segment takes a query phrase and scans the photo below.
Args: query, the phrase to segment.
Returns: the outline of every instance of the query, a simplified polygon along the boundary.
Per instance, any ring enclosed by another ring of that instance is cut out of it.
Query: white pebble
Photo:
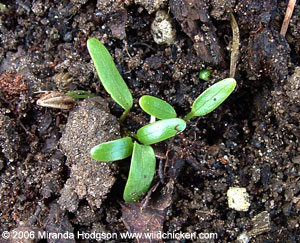
[[[237,238],[237,242],[240,243],[249,243],[250,241],[250,240],[249,236],[244,232],[240,234]]]
[[[164,11],[158,11],[157,10],[155,19],[153,22],[151,26],[151,31],[154,41],[158,44],[165,44],[170,45],[174,43],[176,38],[176,32],[171,23],[171,21],[169,15]]]
[[[238,211],[248,211],[248,210],[250,206],[249,195],[246,190],[246,188],[234,187],[230,187],[228,191],[227,192],[228,203],[229,207]]]

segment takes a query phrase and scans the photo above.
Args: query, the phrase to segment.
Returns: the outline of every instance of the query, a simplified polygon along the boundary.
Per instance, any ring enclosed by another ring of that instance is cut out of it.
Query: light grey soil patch
[[[293,75],[289,76],[288,81],[286,87],[285,85],[286,92],[290,100],[290,103],[293,104],[300,105],[300,66],[296,67]]]
[[[17,157],[19,155],[15,153],[16,150],[19,146],[20,140],[19,136],[15,130],[15,125],[13,121],[7,116],[2,112],[0,110],[0,143],[1,151],[4,155],[6,159],[10,162],[14,161]],[[3,162],[0,156],[0,171],[3,166]]]
[[[115,163],[101,163],[90,158],[90,149],[95,145],[115,139],[119,137],[119,125],[117,119],[112,115],[109,112],[107,103],[100,97],[83,100],[70,114],[66,128],[60,141],[61,146],[67,157],[67,165],[71,171],[70,177],[67,181],[62,191],[59,199],[59,203],[61,207],[71,212],[76,212],[80,199],[86,199],[91,207],[95,207],[100,208],[102,202],[106,197],[115,181],[114,175],[116,168]]]

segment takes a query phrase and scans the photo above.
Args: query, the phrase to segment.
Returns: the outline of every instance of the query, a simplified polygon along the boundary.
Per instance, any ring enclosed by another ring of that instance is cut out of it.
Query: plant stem
[[[188,121],[189,120],[193,117],[194,117],[194,113],[192,111],[186,115],[183,119],[184,121]]]
[[[138,139],[137,135],[133,132],[129,131],[129,135],[130,137],[135,139],[138,140]]]
[[[151,115],[151,117],[149,123],[152,123],[156,121],[156,117],[155,117]]]
[[[137,139],[137,135],[133,132],[129,130],[126,128],[122,128],[121,131],[121,137],[123,138],[124,137],[128,137],[128,136],[132,138]]]
[[[128,109],[129,110],[125,110],[120,118],[120,123],[122,123],[124,121],[128,114],[130,110]]]

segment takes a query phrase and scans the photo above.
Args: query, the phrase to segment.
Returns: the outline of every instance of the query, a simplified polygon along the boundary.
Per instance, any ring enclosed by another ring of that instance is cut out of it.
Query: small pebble
[[[237,242],[240,243],[249,243],[250,241],[250,239],[246,232],[244,232],[240,234],[237,238]]]
[[[173,26],[172,26],[170,18],[168,14],[164,11],[157,11],[155,19],[152,24],[151,27],[151,31],[154,41],[158,44],[165,44],[170,45],[174,43],[176,38],[176,32]]]
[[[246,188],[234,187],[230,187],[228,191],[227,190],[227,195],[229,208],[235,209],[237,211],[248,211],[248,210],[250,206],[249,195],[246,190]]]

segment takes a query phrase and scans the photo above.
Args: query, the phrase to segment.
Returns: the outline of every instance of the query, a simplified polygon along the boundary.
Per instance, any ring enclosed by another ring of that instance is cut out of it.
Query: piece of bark
[[[277,83],[281,80],[286,80],[288,73],[288,69],[289,55],[290,49],[288,44],[286,40],[282,37],[278,31],[267,28],[264,28],[257,32],[258,33],[253,32],[248,39],[248,45],[244,54],[241,59],[247,73],[247,78],[253,80],[260,79],[263,75],[269,77],[273,82]]]
[[[126,28],[127,17],[127,13],[126,9],[123,9],[111,15],[111,19],[108,23],[108,25],[112,32],[113,37],[123,40],[126,36],[126,32],[125,28]]]
[[[50,210],[48,215],[45,219],[43,223],[45,227],[45,230],[42,235],[43,239],[47,239],[47,242],[52,243],[74,243],[76,242],[74,238],[75,238],[74,228],[69,220],[65,211],[60,209],[59,205],[55,202],[50,203]],[[61,239],[55,239],[55,235],[59,235],[57,234],[65,234],[65,236],[60,238]],[[52,233],[54,237],[52,237],[48,235],[48,238],[46,233]]]
[[[193,46],[198,56],[202,59],[205,64],[210,65],[225,65],[224,60],[224,55],[220,44],[216,35],[216,29],[212,22],[208,13],[208,8],[203,0],[196,1],[194,0],[171,0],[169,4],[172,13],[180,24],[183,30],[190,38],[194,42]]]
[[[141,236],[139,239],[136,239],[138,243],[145,242],[163,242],[160,233],[164,232],[163,231],[163,225],[168,208],[172,202],[172,197],[174,189],[174,181],[171,180],[162,190],[159,197],[151,200],[146,207],[144,202],[138,203],[128,203],[122,207],[122,215],[123,221],[126,227],[130,233],[134,233]]]

